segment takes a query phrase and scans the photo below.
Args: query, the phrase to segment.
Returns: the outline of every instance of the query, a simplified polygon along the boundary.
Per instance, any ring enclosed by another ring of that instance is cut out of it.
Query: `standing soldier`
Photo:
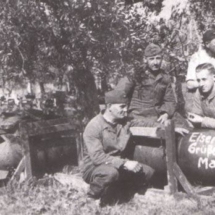
[[[211,63],[215,68],[215,30],[207,30],[203,35],[203,46],[192,56],[188,66],[187,76],[186,78],[187,86],[188,90],[192,91],[193,89],[194,91],[197,89],[198,85],[198,83],[196,79],[196,67],[201,64],[206,63]]]

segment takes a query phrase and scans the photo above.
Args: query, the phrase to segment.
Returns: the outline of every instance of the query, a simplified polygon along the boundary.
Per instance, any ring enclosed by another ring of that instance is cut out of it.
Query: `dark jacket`
[[[123,125],[122,124],[112,125],[105,120],[102,114],[99,114],[93,118],[87,125],[83,134],[84,142],[84,155],[82,167],[82,171],[87,177],[87,172],[90,171],[97,166],[104,164],[110,165],[118,169],[124,164],[126,160],[123,155],[123,154],[131,136],[129,129],[129,124]]]
[[[199,90],[197,90],[194,96],[194,100],[191,109],[190,113],[194,113],[203,117],[203,120],[201,124],[201,127],[206,128],[210,128],[215,129],[215,108],[214,110],[215,104],[215,88],[213,88],[213,89],[209,96],[205,98],[200,94]]]
[[[122,78],[117,85],[115,89],[124,90],[130,97],[129,114],[134,118],[138,118],[139,116],[148,117],[158,117],[164,113],[168,114],[170,118],[173,116],[176,108],[176,103],[173,91],[171,84],[171,80],[168,75],[161,72],[155,77],[147,70],[143,71],[144,75],[143,79],[136,80],[132,78],[126,77]]]

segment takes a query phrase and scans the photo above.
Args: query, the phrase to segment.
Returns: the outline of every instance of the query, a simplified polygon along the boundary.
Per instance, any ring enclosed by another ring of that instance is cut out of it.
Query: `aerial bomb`
[[[184,173],[187,178],[192,182],[197,183],[203,185],[215,185],[215,130],[201,129],[195,129],[185,136],[177,139],[176,144],[176,153],[177,161],[181,169]],[[137,137],[136,140],[136,144],[134,151],[134,159],[144,164],[146,164],[154,168],[157,173],[166,174],[166,163],[165,144],[164,140],[146,138],[144,137]]]

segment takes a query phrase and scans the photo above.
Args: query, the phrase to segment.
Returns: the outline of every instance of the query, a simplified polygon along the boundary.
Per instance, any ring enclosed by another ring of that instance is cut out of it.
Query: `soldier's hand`
[[[142,165],[136,161],[126,161],[126,162],[123,167],[125,167],[123,168],[129,171],[136,172],[134,173],[139,172],[142,170]]]
[[[184,136],[189,133],[189,130],[188,130],[184,128],[182,128],[176,127],[175,130],[175,132],[183,136]]]
[[[164,124],[167,119],[168,121],[168,115],[169,114],[165,113],[163,114],[159,117],[157,121],[162,124]]]
[[[188,120],[193,123],[195,124],[202,123],[203,119],[203,117],[199,115],[192,113],[188,113]]]
[[[193,80],[189,80],[188,82],[187,80],[187,88],[190,92],[194,91],[195,93],[195,91],[198,87],[199,86],[198,82]]]

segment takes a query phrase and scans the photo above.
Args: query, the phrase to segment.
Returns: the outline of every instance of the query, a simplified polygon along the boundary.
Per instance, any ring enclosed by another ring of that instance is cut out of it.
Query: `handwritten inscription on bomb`
[[[210,159],[210,157],[214,157],[215,158],[215,137],[210,135],[205,135],[201,133],[197,132],[193,132],[190,137],[189,140],[190,144],[191,143],[188,148],[188,151],[189,153],[199,155],[198,162],[198,168],[212,169],[215,168],[215,159],[213,160],[214,159]]]

